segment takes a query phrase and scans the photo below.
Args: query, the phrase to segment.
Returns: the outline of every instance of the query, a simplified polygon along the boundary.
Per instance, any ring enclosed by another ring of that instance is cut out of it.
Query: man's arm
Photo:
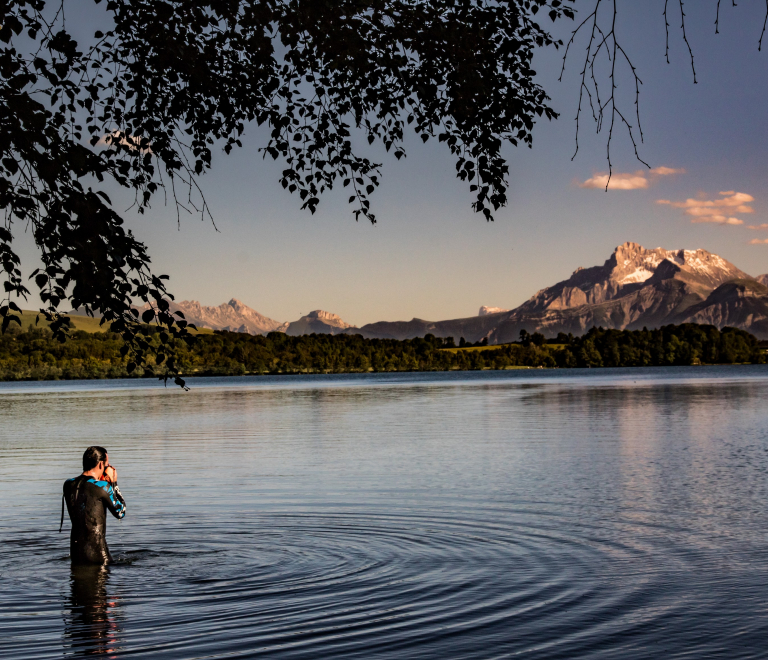
[[[113,490],[116,497],[119,501],[121,503],[125,506],[125,500],[120,491],[117,483],[116,482],[112,484]]]
[[[126,511],[126,507],[125,500],[119,492],[116,481],[113,485],[106,481],[94,481],[92,482],[101,489],[103,498],[107,507],[114,517],[120,519],[124,518]]]
[[[123,507],[125,511],[125,500],[120,491],[117,482],[117,470],[112,465],[108,465],[105,470],[103,477],[112,487],[114,496]],[[123,515],[122,517],[125,515],[123,511]]]
[[[62,494],[61,515],[59,534],[62,531],[64,518],[65,503],[67,503],[67,510],[68,508],[68,499],[69,491],[71,486],[72,478],[64,482]]]

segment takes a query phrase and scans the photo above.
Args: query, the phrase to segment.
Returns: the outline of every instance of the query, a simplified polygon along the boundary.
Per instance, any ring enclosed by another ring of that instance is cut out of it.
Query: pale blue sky
[[[752,245],[750,239],[768,239],[768,231],[749,230],[747,226],[768,223],[768,126],[768,52],[756,52],[765,4],[754,2],[722,7],[721,35],[714,36],[714,2],[688,3],[689,37],[695,51],[699,85],[692,85],[689,62],[676,28],[680,15],[673,15],[671,66],[664,62],[663,0],[635,3],[624,0],[619,30],[644,79],[641,110],[646,140],[640,152],[651,165],[685,169],[687,173],[660,178],[646,190],[606,191],[579,188],[578,183],[606,170],[605,135],[594,136],[594,125],[584,122],[579,155],[572,161],[579,61],[571,60],[564,83],[556,82],[561,58],[555,51],[538,55],[534,65],[562,116],[557,122],[540,122],[534,133],[534,150],[510,148],[510,206],[496,214],[496,223],[487,223],[471,211],[471,193],[455,178],[452,160],[443,145],[408,140],[408,158],[402,163],[384,155],[383,183],[372,199],[379,223],[355,222],[342,189],[323,197],[318,214],[299,211],[299,199],[284,192],[277,183],[281,163],[263,162],[256,150],[261,143],[258,129],[247,132],[244,148],[230,156],[217,155],[212,172],[200,179],[220,231],[189,216],[177,231],[175,215],[157,199],[154,209],[144,217],[127,214],[129,225],[148,244],[158,271],[170,274],[175,297],[214,306],[235,297],[269,317],[285,322],[320,307],[358,325],[380,320],[443,319],[474,315],[481,304],[514,308],[538,290],[567,277],[576,267],[601,264],[618,244],[630,240],[649,247],[706,249],[718,253],[752,275],[768,272],[768,244]],[[656,200],[717,199],[720,190],[751,194],[754,213],[738,215],[745,225],[693,224],[680,208],[656,204]],[[643,168],[633,157],[624,132],[615,137],[614,171],[627,174]],[[27,273],[34,268],[34,254],[28,236],[20,240]]]

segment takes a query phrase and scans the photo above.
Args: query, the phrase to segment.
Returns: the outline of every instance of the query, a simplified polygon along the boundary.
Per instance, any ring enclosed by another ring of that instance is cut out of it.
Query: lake
[[[113,658],[357,658],[361,659],[524,658],[529,659],[764,658],[768,651],[768,366],[482,372],[192,379],[190,392],[144,380],[0,384],[0,656],[6,660],[94,656]],[[81,453],[91,443],[107,447],[128,506],[125,520],[108,519],[108,541],[117,563],[107,569],[71,569],[68,557],[69,520],[58,534],[62,481],[81,472]]]

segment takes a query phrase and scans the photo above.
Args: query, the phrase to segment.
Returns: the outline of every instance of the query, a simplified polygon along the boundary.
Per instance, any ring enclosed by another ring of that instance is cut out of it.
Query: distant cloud
[[[658,204],[670,205],[674,208],[684,209],[685,214],[692,217],[691,223],[713,223],[729,225],[742,225],[743,221],[732,214],[750,214],[755,212],[750,205],[755,199],[751,195],[734,191],[722,191],[718,194],[722,197],[714,200],[696,199],[689,198],[683,202],[673,202],[669,200],[657,200]]]
[[[764,244],[768,244],[768,239],[752,239],[749,243],[753,245]]]
[[[765,224],[755,225],[748,225],[748,228],[754,230],[768,230],[768,223],[763,223]]]
[[[610,176],[610,181],[608,174],[598,174],[580,184],[580,187],[584,188],[607,189],[622,190],[631,190],[648,188],[649,182],[643,171],[633,174],[618,173]]]
[[[672,168],[663,166],[649,170],[640,170],[634,173],[615,173],[611,175],[604,173],[595,174],[594,176],[579,184],[580,188],[587,188],[615,190],[629,190],[646,189],[659,177],[685,173],[685,169],[681,168]]]
[[[680,174],[685,174],[687,171],[683,168],[671,168],[662,166],[660,167],[651,169],[650,172],[652,175],[663,176],[673,175]]]

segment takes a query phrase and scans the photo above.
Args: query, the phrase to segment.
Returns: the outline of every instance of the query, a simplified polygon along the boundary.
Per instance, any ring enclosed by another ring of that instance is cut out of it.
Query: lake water
[[[190,392],[139,381],[0,384],[0,657],[5,659],[97,656],[113,658],[437,658],[626,659],[645,658],[765,658],[768,649],[768,366],[618,370],[498,372],[192,380]],[[108,540],[118,563],[108,569],[71,570],[68,558],[68,519],[58,534],[62,481],[79,473],[83,449],[92,443],[107,446],[129,508],[125,520],[108,520]]]

